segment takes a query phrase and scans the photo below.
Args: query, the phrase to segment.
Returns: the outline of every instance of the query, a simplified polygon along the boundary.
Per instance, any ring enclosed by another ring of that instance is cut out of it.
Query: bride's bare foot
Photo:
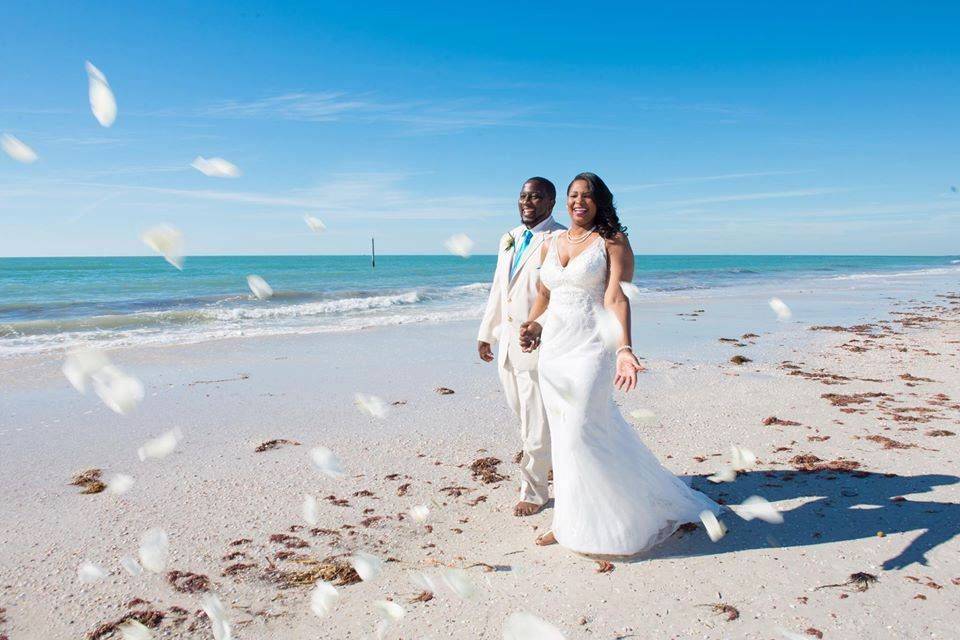
[[[537,537],[535,543],[539,546],[546,546],[558,543],[552,531],[549,531]]]
[[[542,509],[542,505],[537,505],[539,504],[524,501],[520,501],[515,506],[514,511],[514,515],[520,517],[530,516],[536,514]]]

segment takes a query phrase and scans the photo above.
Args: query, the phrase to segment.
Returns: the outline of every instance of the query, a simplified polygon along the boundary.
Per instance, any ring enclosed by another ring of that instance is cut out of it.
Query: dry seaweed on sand
[[[924,435],[932,437],[944,437],[957,435],[954,432],[940,429],[941,430],[931,430],[927,431]]]
[[[301,548],[309,546],[308,542],[296,536],[280,533],[272,534],[269,538],[270,542],[282,544],[286,547],[291,549],[294,548]]]
[[[611,562],[604,560],[596,560],[597,564],[596,573],[609,573],[615,570],[615,566]]]
[[[822,639],[823,635],[822,631],[812,627],[805,630],[806,635],[814,637],[818,639]]]
[[[903,449],[916,448],[917,445],[905,443],[880,435],[870,435],[863,438],[866,440],[882,444],[884,449]]]
[[[888,397],[893,397],[889,394],[880,392],[864,392],[866,393],[848,394],[837,394],[833,393],[821,394],[821,398],[828,400],[834,406],[839,406],[843,407],[852,404],[864,404],[869,402],[873,398]]]
[[[470,469],[474,478],[479,480],[485,484],[489,484],[502,481],[507,478],[497,472],[497,466],[502,463],[498,458],[492,457],[485,457],[476,460],[470,464]]]
[[[487,501],[487,496],[483,495],[479,495],[475,499],[466,501],[467,506],[476,507],[479,503]]]
[[[303,569],[281,569],[274,566],[267,569],[263,575],[267,580],[280,584],[283,588],[312,586],[319,580],[333,583],[338,586],[350,585],[360,582],[361,578],[354,568],[343,557],[331,556],[319,561],[312,558],[298,558],[297,562],[308,567]]]
[[[515,464],[519,464],[522,462],[523,456],[523,451],[521,450],[514,455],[513,461]]]
[[[161,623],[165,616],[164,611],[152,610],[139,610],[126,613],[121,617],[114,621],[101,624],[91,631],[86,634],[87,640],[100,640],[117,634],[119,626],[130,620],[134,620],[150,628],[157,628]]]
[[[398,486],[396,494],[399,498],[406,495],[412,483],[405,483]]]
[[[850,575],[848,581],[843,583],[823,585],[815,588],[815,590],[826,588],[846,587],[849,586],[853,587],[855,591],[863,592],[868,590],[870,586],[878,582],[877,576],[864,572],[857,572]]]
[[[781,419],[775,416],[769,416],[762,421],[763,426],[798,426],[802,423],[790,420]]]
[[[257,446],[254,451],[257,452],[264,452],[278,448],[284,445],[299,446],[302,444],[298,441],[287,439],[273,439],[264,442]]]
[[[733,621],[740,617],[740,612],[734,606],[724,603],[715,603],[711,604],[702,604],[697,606],[710,607],[715,614],[726,614],[726,621]]]
[[[251,563],[236,563],[226,567],[222,572],[222,576],[234,576],[256,567],[256,565]]]
[[[443,387],[436,387],[435,392],[440,395],[450,395],[455,393],[455,391],[449,388]]]
[[[752,359],[746,357],[741,355],[736,355],[731,357],[729,361],[734,364],[740,365],[747,363],[752,362]]]
[[[448,487],[443,487],[438,490],[442,493],[444,493],[450,497],[459,497],[466,493],[473,491],[473,489],[461,486],[446,486]]]
[[[416,596],[409,600],[410,603],[425,602],[432,600],[434,596],[432,592],[425,589]]]
[[[91,468],[75,474],[71,480],[70,485],[82,487],[81,494],[94,494],[99,493],[105,490],[107,485],[102,480],[102,470],[98,468]]]
[[[207,576],[186,571],[173,570],[166,573],[166,579],[176,591],[183,593],[193,593],[209,591],[211,584]]]

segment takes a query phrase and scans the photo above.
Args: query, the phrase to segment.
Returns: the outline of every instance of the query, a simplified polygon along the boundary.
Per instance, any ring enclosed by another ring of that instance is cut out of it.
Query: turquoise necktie
[[[529,245],[532,238],[533,234],[528,228],[524,232],[520,245],[515,254],[513,264],[511,270],[511,275],[515,272],[522,256],[524,252]]]

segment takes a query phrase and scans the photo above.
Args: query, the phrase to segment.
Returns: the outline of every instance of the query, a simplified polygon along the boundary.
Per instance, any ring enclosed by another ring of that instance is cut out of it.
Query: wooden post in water
[[[371,264],[372,268],[375,268],[376,264],[375,263],[375,246],[374,239],[375,238],[371,237]]]

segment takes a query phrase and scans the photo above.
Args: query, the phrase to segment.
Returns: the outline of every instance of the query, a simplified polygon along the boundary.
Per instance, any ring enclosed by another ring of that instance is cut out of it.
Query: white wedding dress
[[[551,431],[554,496],[553,534],[560,545],[582,554],[633,555],[651,548],[673,534],[682,523],[699,522],[699,514],[706,509],[718,514],[723,508],[701,493],[692,489],[662,466],[622,415],[612,399],[616,354],[604,343],[600,318],[607,281],[607,259],[604,239],[599,238],[562,268],[555,241],[551,241],[540,274],[542,284],[550,290],[549,306],[544,319],[539,358],[539,381]]]

